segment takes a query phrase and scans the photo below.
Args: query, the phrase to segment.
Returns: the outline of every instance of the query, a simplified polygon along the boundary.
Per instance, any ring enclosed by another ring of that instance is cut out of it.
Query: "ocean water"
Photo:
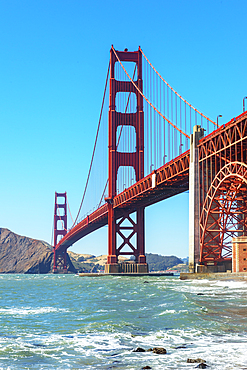
[[[74,275],[14,275],[0,275],[0,369],[120,369],[141,369],[146,366],[156,369],[194,369],[198,364],[186,362],[188,358],[205,360],[210,369],[247,369],[247,283],[234,281],[180,281],[178,277],[81,277]],[[164,347],[168,353],[160,355],[151,352],[133,352],[138,346],[147,349],[155,347]]]

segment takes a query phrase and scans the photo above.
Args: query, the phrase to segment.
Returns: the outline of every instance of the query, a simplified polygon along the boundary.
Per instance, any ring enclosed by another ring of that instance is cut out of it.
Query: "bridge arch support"
[[[220,169],[214,178],[208,190],[201,208],[200,221],[200,257],[199,261],[200,265],[212,266],[221,265],[229,265],[228,268],[231,268],[232,246],[232,238],[238,236],[247,236],[247,164],[237,161],[228,163]]]

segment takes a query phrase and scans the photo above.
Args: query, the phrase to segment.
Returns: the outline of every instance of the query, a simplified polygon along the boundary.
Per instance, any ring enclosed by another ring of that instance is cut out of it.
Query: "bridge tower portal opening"
[[[114,198],[117,194],[116,190],[117,174],[120,166],[133,166],[137,182],[144,177],[144,124],[143,97],[136,89],[131,81],[123,81],[116,79],[115,72],[115,66],[116,62],[131,62],[136,64],[137,72],[137,79],[135,83],[141,92],[143,87],[142,72],[142,54],[140,49],[133,52],[123,51],[115,51],[112,46],[110,53],[110,84],[108,132],[108,151],[109,191],[109,195],[106,199],[108,206],[108,256],[105,268],[105,273],[112,273],[125,272],[123,264],[119,263],[118,257],[122,255],[134,256],[135,260],[135,265],[132,269],[133,272],[144,273],[148,272],[148,266],[146,262],[145,251],[144,218],[144,207],[139,207],[136,211],[136,219],[134,220],[132,216],[133,210],[127,209],[124,210],[124,215],[120,218],[114,208]],[[134,127],[136,135],[136,150],[133,152],[122,152],[118,151],[117,138],[117,132],[119,127],[130,126]],[[136,99],[137,105],[136,112],[129,113],[125,112],[120,112],[116,110],[116,97],[117,93],[132,93],[136,95]],[[136,235],[136,245],[134,246],[130,239]],[[118,247],[117,243],[118,238],[122,241]],[[128,236],[123,232],[129,230]],[[129,252],[125,251],[128,246]],[[127,221],[128,226],[125,226]]]
[[[54,239],[53,254],[54,258],[53,265],[53,273],[67,273],[67,248],[65,247],[61,249],[57,250],[55,248],[59,241],[59,238],[65,236],[67,232],[67,196],[66,192],[64,193],[59,193],[55,192],[55,198],[54,221]]]

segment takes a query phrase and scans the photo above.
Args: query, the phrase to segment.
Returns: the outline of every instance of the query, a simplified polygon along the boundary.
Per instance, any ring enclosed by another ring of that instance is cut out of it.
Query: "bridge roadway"
[[[136,211],[137,208],[142,207],[146,207],[173,196],[181,193],[189,189],[189,174],[190,150],[189,150],[182,154],[151,173],[141,180],[137,182],[116,196],[113,200],[114,207],[117,219],[123,216],[126,211],[129,213]],[[94,231],[108,224],[108,204],[106,203],[89,215],[71,229],[60,241],[56,246],[54,250],[64,250],[80,239]]]

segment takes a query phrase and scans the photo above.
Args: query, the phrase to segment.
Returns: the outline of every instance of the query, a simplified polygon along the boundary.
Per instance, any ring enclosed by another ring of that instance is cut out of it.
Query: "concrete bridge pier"
[[[204,135],[204,129],[199,125],[195,125],[193,128],[193,133],[190,138],[190,156],[189,179],[189,270],[191,273],[196,272],[196,266],[199,262],[200,254],[200,228],[199,221],[200,217],[199,202],[199,190],[200,186],[199,179],[199,151],[198,147],[199,141]]]

